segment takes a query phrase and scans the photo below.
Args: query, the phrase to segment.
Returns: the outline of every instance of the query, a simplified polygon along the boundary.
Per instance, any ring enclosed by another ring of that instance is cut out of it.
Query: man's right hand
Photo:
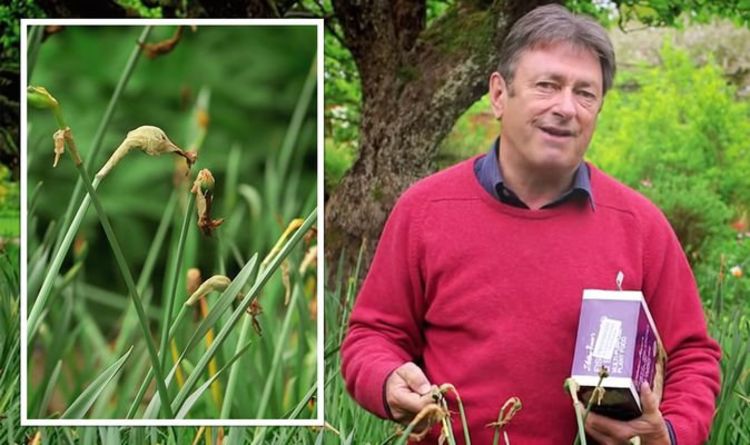
[[[431,394],[432,386],[422,370],[414,362],[407,362],[399,367],[391,373],[386,382],[385,393],[387,403],[394,420],[403,424],[409,423],[424,407],[433,402]]]

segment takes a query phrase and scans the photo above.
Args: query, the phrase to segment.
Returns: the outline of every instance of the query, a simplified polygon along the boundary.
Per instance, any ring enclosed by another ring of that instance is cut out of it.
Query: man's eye
[[[543,82],[541,82],[536,83],[537,87],[538,88],[545,91],[551,91],[555,89],[556,89],[556,85],[552,82],[541,81]]]
[[[594,100],[596,99],[596,95],[590,91],[582,90],[577,93],[588,100]]]

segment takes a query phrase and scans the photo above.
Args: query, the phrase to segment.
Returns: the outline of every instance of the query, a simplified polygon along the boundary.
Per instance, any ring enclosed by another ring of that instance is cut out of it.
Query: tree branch
[[[338,42],[342,47],[346,47],[346,44],[344,38],[341,34],[335,27],[332,22],[336,19],[336,17],[333,11],[327,11],[322,3],[318,0],[313,0],[313,2],[317,7],[319,9],[320,17],[324,19],[324,26],[328,31]]]

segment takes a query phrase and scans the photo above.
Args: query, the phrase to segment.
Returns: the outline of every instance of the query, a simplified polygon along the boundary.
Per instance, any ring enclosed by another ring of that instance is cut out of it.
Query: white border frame
[[[21,355],[20,387],[21,407],[21,426],[237,426],[324,426],[324,324],[323,271],[324,231],[323,227],[324,213],[323,209],[324,195],[323,183],[324,109],[324,44],[322,19],[21,19],[21,120],[20,124],[21,140],[20,166],[22,174],[21,191],[21,309],[20,313]],[[27,78],[27,47],[28,29],[30,25],[97,26],[135,26],[152,25],[156,26],[181,25],[216,26],[291,26],[295,25],[312,26],[316,27],[317,47],[316,53],[317,73],[317,216],[316,225],[318,229],[317,250],[317,284],[316,295],[318,311],[317,320],[316,358],[317,370],[317,392],[315,396],[317,415],[315,419],[191,419],[187,420],[167,419],[83,419],[73,420],[51,419],[28,419],[27,414],[27,320],[27,198],[26,163],[27,141],[27,105],[26,100]]]

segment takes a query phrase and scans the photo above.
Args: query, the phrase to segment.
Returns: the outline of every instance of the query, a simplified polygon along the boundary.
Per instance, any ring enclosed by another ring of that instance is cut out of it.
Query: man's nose
[[[563,88],[559,93],[553,108],[553,113],[562,118],[567,120],[575,116],[576,112],[577,112],[574,94],[572,90]]]

